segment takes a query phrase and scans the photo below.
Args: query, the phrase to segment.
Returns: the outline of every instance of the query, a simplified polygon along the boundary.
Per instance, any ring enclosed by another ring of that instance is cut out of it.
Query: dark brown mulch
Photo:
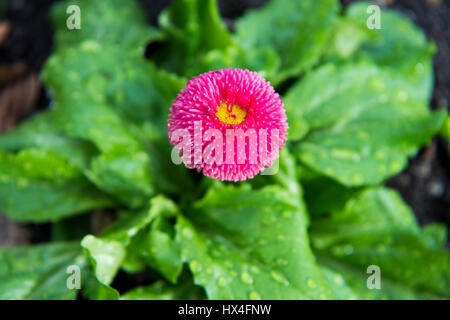
[[[6,0],[6,22],[0,24],[0,132],[4,132],[35,111],[46,107],[49,102],[44,89],[40,87],[37,75],[51,51],[52,41],[52,33],[48,17],[48,8],[55,0]],[[432,143],[411,160],[409,168],[389,181],[388,185],[399,190],[405,199],[412,207],[420,223],[443,222],[450,226],[450,153],[447,141],[437,138]],[[431,108],[449,108],[450,68],[450,34],[447,21],[450,16],[450,3],[444,0],[378,0],[379,5],[386,5],[407,15],[424,30],[429,38],[436,42],[438,50],[434,60],[435,70],[435,85]],[[50,229],[48,225],[22,225],[8,221],[4,216],[0,215],[0,246],[33,243],[45,241],[50,238]],[[265,0],[220,0],[219,5],[222,15],[228,22],[240,15],[248,8],[257,7],[263,4]],[[158,13],[169,4],[169,0],[140,0],[148,15],[150,23],[156,24]],[[347,5],[355,0],[342,0],[343,5]]]

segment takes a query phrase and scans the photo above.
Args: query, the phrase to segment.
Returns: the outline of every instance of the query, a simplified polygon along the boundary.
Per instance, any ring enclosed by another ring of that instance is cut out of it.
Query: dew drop
[[[309,279],[307,281],[307,286],[312,289],[314,289],[316,287],[316,283],[313,281],[315,280]]]
[[[289,211],[283,211],[282,216],[285,218],[290,218],[291,216],[291,212]]]
[[[400,161],[395,161],[391,163],[389,168],[390,168],[391,171],[394,172],[400,171],[403,166],[403,163]]]
[[[340,275],[335,275],[333,280],[334,280],[335,283],[339,285],[342,285],[344,282],[344,280],[342,276]]]
[[[360,174],[354,174],[351,179],[353,184],[359,184],[363,183],[364,179],[362,175]]]
[[[255,273],[255,274],[260,272],[259,268],[255,266],[252,266],[251,269],[252,272]]]
[[[276,281],[283,284],[283,285],[288,286],[289,284],[289,282],[283,275],[276,271],[272,270],[271,273],[272,278]]]
[[[382,161],[386,159],[387,157],[387,156],[386,152],[382,151],[383,150],[378,150],[377,152],[376,150],[375,157],[376,159]]]
[[[188,229],[189,228],[185,228],[182,230],[182,234],[185,238],[190,239],[192,239],[193,235],[192,230]]]
[[[381,94],[380,97],[380,102],[381,102],[383,103],[388,101],[388,95],[386,94]]]
[[[19,178],[17,181],[17,184],[20,189],[24,189],[28,187],[29,186],[29,182],[28,180],[23,178]]]
[[[127,231],[127,235],[128,237],[132,237],[136,235],[138,231],[138,228],[134,227],[136,228],[132,228]]]
[[[416,73],[419,73],[417,74],[423,73],[423,72],[425,68],[423,64],[421,63],[419,63],[415,65],[415,69],[414,67]]]
[[[398,101],[404,102],[408,99],[408,95],[409,96],[407,92],[403,90],[401,90],[396,93],[396,99],[397,97]]]
[[[277,264],[281,266],[286,266],[288,265],[288,261],[285,259],[281,258],[277,258],[276,261]]]
[[[224,277],[221,277],[218,279],[218,283],[219,287],[224,287],[228,284],[228,280]]]
[[[343,250],[346,255],[350,255],[352,254],[354,250],[353,246],[349,245],[346,245],[343,249]]]
[[[244,283],[248,284],[252,284],[253,283],[253,279],[249,273],[247,272],[243,272],[241,275],[241,279]]]
[[[367,141],[369,137],[369,135],[364,131],[358,131],[357,133],[357,137],[362,141]]]
[[[267,240],[265,239],[259,239],[258,242],[259,245],[263,245],[267,244]]]
[[[250,292],[249,297],[250,300],[261,300],[261,297],[259,293],[255,291],[251,291],[253,292]]]
[[[386,85],[383,79],[379,77],[375,77],[370,80],[370,86],[376,91],[380,92],[385,90],[386,86]]]
[[[203,269],[202,268],[199,262],[195,260],[193,260],[189,263],[190,269],[194,272],[199,272]]]

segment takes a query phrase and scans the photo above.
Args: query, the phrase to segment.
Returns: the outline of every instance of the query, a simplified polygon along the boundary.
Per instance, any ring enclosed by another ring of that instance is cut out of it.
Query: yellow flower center
[[[246,110],[241,108],[237,105],[232,106],[228,107],[226,102],[224,101],[223,101],[217,111],[216,115],[218,119],[222,122],[226,124],[231,124],[236,125],[242,123],[245,119],[247,112]]]

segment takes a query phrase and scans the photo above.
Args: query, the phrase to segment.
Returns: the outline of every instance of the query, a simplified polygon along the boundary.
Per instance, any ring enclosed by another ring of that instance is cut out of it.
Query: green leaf
[[[130,258],[134,262],[138,261],[138,268],[142,263],[147,265],[164,276],[170,281],[175,283],[182,269],[182,265],[177,247],[174,242],[174,233],[173,226],[169,223],[168,219],[173,218],[179,212],[176,206],[173,202],[162,196],[157,196],[152,199],[150,203],[150,209],[136,214],[131,213],[127,214],[104,232],[102,238],[104,239],[120,241],[123,246],[127,248],[127,255],[128,261],[125,261],[125,268],[129,269]]]
[[[253,179],[249,182],[255,188],[261,188],[270,185],[277,184],[288,192],[292,195],[294,199],[298,199],[302,197],[302,191],[298,181],[299,175],[298,170],[298,166],[295,158],[289,151],[288,147],[286,145],[281,152],[279,158],[273,165],[273,170],[268,175],[262,174],[258,175]],[[271,170],[269,168],[265,170]]]
[[[140,258],[144,263],[161,274],[172,283],[176,283],[179,276],[182,270],[182,263],[179,250],[173,239],[173,228],[163,217],[157,217],[151,226],[150,230],[143,232],[135,237],[129,248],[129,253]]]
[[[105,285],[109,285],[114,278],[126,254],[125,249],[118,241],[111,240],[100,239],[88,234],[81,242],[81,246],[86,249],[94,268],[96,277],[98,281]]]
[[[138,212],[126,212],[122,213],[122,217],[112,225],[103,231],[102,238],[103,238],[120,242],[125,247],[129,245],[131,241],[136,235],[147,227],[158,217],[172,217],[178,210],[176,206],[172,201],[161,195],[153,197],[150,201],[149,208]]]
[[[185,287],[169,285],[162,281],[160,281],[150,286],[142,287],[138,287],[133,289],[121,296],[120,300],[199,300],[196,294],[189,298],[189,295],[192,294],[192,287],[190,286],[186,288]]]
[[[326,214],[333,211],[342,209],[347,201],[361,191],[361,188],[349,188],[325,176],[320,175],[307,169],[302,167],[300,177],[304,192],[304,199],[310,215],[315,215]]]
[[[191,221],[182,216],[178,216],[176,240],[181,249],[183,261],[187,262],[194,276],[195,283],[204,287],[210,299],[292,299],[325,298],[329,296],[310,250],[306,229],[305,209],[298,199],[292,200],[292,195],[275,186],[271,186],[252,191],[248,188],[236,188],[230,187],[212,188],[204,198],[197,203],[195,212],[190,212]]]
[[[362,46],[360,54],[371,58],[379,65],[393,70],[395,73],[403,75],[410,81],[414,82],[416,86],[425,88],[428,100],[431,95],[431,91],[433,83],[431,58],[435,50],[435,45],[428,43],[425,35],[422,30],[413,24],[408,18],[397,12],[388,10],[381,10],[381,29],[377,29],[371,30],[378,36],[374,39],[368,39]],[[346,13],[346,17],[354,21],[363,28],[366,28],[366,22],[369,16],[366,12],[368,6],[372,4],[368,2],[359,2],[349,6]]]
[[[167,139],[167,128],[166,121],[170,105],[178,92],[186,84],[184,80],[157,69],[137,52],[126,46],[119,46],[102,31],[96,36],[73,44],[65,43],[54,53],[45,66],[42,76],[47,86],[55,99],[55,109],[43,113],[27,121],[17,129],[0,138],[0,149],[16,151],[26,148],[38,148],[53,151],[81,170],[86,177],[101,190],[116,197],[118,201],[130,207],[142,207],[153,193],[156,180],[158,190],[172,194],[185,190],[192,190],[191,183],[187,173],[167,160],[170,155],[171,149]],[[115,9],[112,5],[115,1],[99,4],[92,4],[83,1],[82,6],[87,5],[86,9],[105,8],[106,12],[100,14],[99,20],[105,19],[110,23]],[[123,18],[129,16],[136,9],[134,3],[128,3],[117,24],[130,26]],[[98,23],[90,13],[86,23],[91,27]],[[56,30],[63,33],[67,26],[55,23]],[[55,11],[61,13],[64,3]],[[70,30],[76,34],[78,30]]]
[[[377,298],[402,299],[434,297],[448,298],[450,294],[450,255],[442,245],[442,227],[436,227],[423,230],[419,228],[409,207],[404,204],[398,193],[384,188],[378,187],[365,191],[348,201],[342,211],[335,211],[328,217],[313,219],[311,225],[311,239],[320,262],[327,268],[339,273],[350,283],[350,287],[355,286],[358,298]],[[381,290],[370,290],[365,287],[368,276],[366,270],[369,265],[378,265],[381,270]]]
[[[408,157],[414,155],[420,146],[425,145],[437,131],[442,124],[443,112],[437,112],[425,117],[406,117],[402,119],[375,121],[361,121],[338,129],[334,128],[326,129],[312,134],[294,150],[301,161],[319,172],[336,180],[342,184],[349,187],[380,183],[387,178],[396,174],[406,167]]]
[[[334,65],[328,64],[309,74],[291,89],[284,100],[289,118],[292,123],[298,119],[307,120],[310,132],[291,150],[306,165],[346,186],[358,186],[378,183],[397,173],[406,166],[407,158],[412,155],[435,135],[441,126],[445,116],[443,112],[429,112],[425,91],[410,84],[402,77],[398,77],[387,71],[380,70],[376,65],[366,62],[355,64]]]
[[[335,125],[346,125],[353,120],[379,118],[384,120],[403,116],[427,114],[428,110],[427,90],[413,86],[402,77],[382,69],[368,61],[358,61],[357,63],[327,64],[311,72],[295,84],[288,92],[283,100],[286,106],[289,120],[295,120],[299,117],[305,120],[309,125],[309,130],[319,130]]]
[[[37,148],[54,152],[65,159],[80,170],[90,181],[98,187],[112,193],[128,192],[129,187],[135,190],[136,186],[132,186],[130,181],[127,189],[123,190],[126,186],[120,184],[120,176],[127,175],[127,171],[123,170],[116,172],[112,166],[121,161],[121,154],[115,154],[113,150],[106,154],[101,155],[99,149],[92,143],[86,140],[78,138],[73,138],[64,133],[60,121],[70,121],[67,119],[62,119],[61,111],[52,109],[44,112],[26,121],[17,128],[5,135],[0,137],[0,149],[4,149],[15,151],[27,148]],[[137,196],[138,191],[133,197],[134,203],[144,201],[141,196]],[[126,165],[131,166],[132,161],[129,161]],[[104,173],[105,171],[112,174],[110,176]],[[131,199],[123,200],[127,202]],[[148,189],[148,186],[142,186]]]
[[[101,61],[101,57],[90,51],[99,49],[92,43],[83,43],[80,48],[72,48],[50,58],[43,72],[43,77],[55,96],[57,105],[55,111],[55,125],[69,137],[91,141],[102,153],[91,161],[91,178],[101,188],[119,197],[123,201],[129,202],[131,206],[140,205],[145,197],[149,196],[152,192],[151,180],[148,174],[149,159],[139,141],[129,131],[126,124],[120,117],[107,103],[107,97],[105,93],[106,78],[102,78],[101,74],[96,66],[96,60]],[[87,50],[85,55],[81,56],[81,51]],[[98,49],[87,48],[91,45]],[[67,69],[75,71],[67,73]],[[78,61],[81,65],[76,65]]]
[[[120,296],[119,292],[113,288],[109,286],[104,285],[100,283],[99,286],[99,290],[97,295],[96,300],[119,300]]]
[[[138,287],[127,292],[119,298],[122,300],[204,300],[206,297],[204,290],[200,287],[194,285],[191,276],[183,275],[176,286],[163,281],[158,281],[149,286],[142,287]]]
[[[170,106],[179,91],[185,84],[185,80],[159,70],[150,62],[146,60],[139,54],[128,49],[103,43],[96,40],[86,40],[75,46],[61,49],[49,59],[43,72],[44,79],[53,92],[58,104],[65,105],[81,97],[87,102],[97,105],[106,105],[117,112],[126,119],[136,123],[151,122],[156,125],[167,118]]]
[[[68,289],[67,285],[67,281],[70,274],[66,273],[68,267],[72,265],[78,265],[82,271],[80,276],[83,276],[84,262],[79,245],[78,243],[55,243],[51,244],[39,245],[31,247],[0,248],[0,299],[16,300],[21,299],[39,300],[44,299],[52,300],[65,299],[75,299],[77,295],[77,289]]]
[[[223,50],[212,50],[207,53],[196,63],[192,67],[187,73],[190,76],[195,76],[204,72],[229,68],[236,68],[247,69],[258,72],[260,76],[270,80],[276,77],[280,64],[280,59],[277,53],[273,49],[267,48],[253,48],[243,49],[240,45],[234,44]]]
[[[152,210],[144,209],[137,212],[124,212],[120,213],[119,219],[113,224],[105,229],[102,233],[102,238],[119,242],[125,247],[129,245],[131,241],[140,231],[144,229],[154,220],[155,216]]]
[[[272,0],[262,9],[250,12],[237,20],[237,41],[246,49],[262,47],[273,48],[281,58],[281,67],[277,77],[273,80],[276,84],[289,77],[296,76],[309,69],[318,62],[328,43],[331,36],[339,7],[338,1],[333,0],[317,1],[285,0]]]
[[[61,47],[76,46],[81,42],[88,39],[94,39],[103,43],[110,43],[119,45],[123,47],[137,48],[152,40],[162,39],[162,34],[154,28],[150,28],[147,24],[146,17],[144,12],[136,0],[125,1],[117,0],[91,1],[87,0],[70,0],[55,4],[51,12],[52,24],[56,26],[55,41],[57,49]],[[72,15],[66,12],[71,5],[76,5],[80,8],[81,28],[72,30],[66,27],[68,19]]]
[[[103,47],[95,42],[83,42],[79,47],[71,48],[52,56],[48,61],[43,72],[43,78],[56,99],[55,118],[55,124],[67,135],[74,138],[90,141],[98,148],[101,154],[91,161],[91,178],[101,188],[114,195],[131,206],[140,206],[153,191],[149,169],[151,165],[149,156],[138,140],[128,129],[128,125],[110,105],[106,93],[108,81],[108,74],[102,74],[98,66],[99,62],[115,64],[117,57],[103,54]]]
[[[84,236],[90,232],[91,222],[91,215],[81,215],[62,219],[64,220],[58,221],[53,223],[51,229],[51,241],[55,242],[62,241],[80,241]]]
[[[36,148],[51,151],[57,154],[82,171],[86,169],[93,157],[98,156],[98,149],[93,145],[87,141],[69,137],[59,130],[57,128],[54,110],[47,110],[29,118],[7,133],[0,136],[0,149],[4,150],[17,152],[23,149]]]
[[[343,60],[352,58],[358,51],[363,43],[367,41],[373,40],[376,34],[373,30],[368,29],[366,25],[362,25],[352,19],[345,17],[339,17],[336,23],[333,35],[329,46],[326,50],[326,56],[330,59],[338,58]]]
[[[378,300],[382,299],[407,300],[439,299],[443,298],[429,293],[415,291],[405,286],[401,283],[394,281],[389,278],[384,277],[381,271],[381,290],[375,289],[369,290],[366,282],[372,273],[366,273],[366,267],[360,267],[356,268],[336,261],[319,256],[318,260],[321,265],[321,269],[327,284],[332,291],[336,299],[343,300],[351,299],[366,300]]]
[[[166,35],[166,41],[160,44],[159,48],[152,56],[157,62],[157,64],[167,70],[181,74],[185,74],[188,69],[195,65],[197,59],[202,55],[211,50],[218,49],[225,49],[234,42],[221,19],[218,10],[216,0],[174,0],[170,7],[161,13],[159,17],[159,23]]]
[[[280,63],[280,59],[278,55],[273,49],[266,47],[244,48],[235,41],[225,27],[220,17],[217,7],[216,0],[177,0],[159,17],[160,24],[167,34],[167,40],[161,44],[152,55],[159,65],[168,70],[192,77],[204,72],[232,67],[247,69],[258,72],[261,76],[271,79],[276,76]]]
[[[129,207],[141,207],[154,192],[154,181],[159,181],[158,187],[162,191],[173,193],[185,186],[173,183],[173,175],[184,176],[166,160],[170,152],[167,140],[167,126],[165,125],[170,105],[185,81],[158,70],[143,57],[141,53],[133,49],[137,42],[156,32],[146,27],[144,16],[136,1],[130,1],[125,4],[115,0],[109,0],[101,3],[93,3],[86,1],[75,2],[80,6],[85,26],[80,30],[68,30],[61,20],[66,16],[65,9],[72,2],[61,3],[55,7],[53,16],[57,42],[61,44],[45,66],[42,76],[55,100],[54,120],[55,130],[66,137],[92,144],[97,153],[84,163],[83,171],[87,177],[103,190],[113,195]],[[151,132],[152,136],[144,135]],[[156,36],[161,40],[161,34]]]
[[[445,138],[450,141],[450,117],[448,111],[445,118],[445,120],[440,130],[440,134]]]
[[[175,283],[182,269],[182,265],[178,249],[174,242],[174,233],[173,226],[168,222],[178,213],[178,209],[174,203],[163,196],[155,196],[150,202],[150,208],[136,213],[127,212],[122,214],[122,218],[104,231],[101,238],[108,241],[119,241],[121,245],[127,249],[127,256],[123,263],[123,268],[132,272],[141,271],[146,264],[154,270],[161,274],[170,281]]]
[[[90,183],[79,170],[57,155],[49,151],[34,149],[27,149],[15,154],[0,152],[0,209],[6,213],[10,219],[27,222],[37,222],[56,221],[66,217],[83,213],[96,208],[111,206],[113,202]]]
[[[85,299],[96,300],[118,300],[120,296],[119,292],[113,288],[100,282],[97,278],[94,271],[90,270],[87,270],[84,275],[83,287],[82,294]]]
[[[167,138],[167,128],[166,121],[170,105],[183,84],[183,80],[158,70],[138,54],[124,49],[91,41],[87,41],[76,47],[60,51],[49,59],[44,70],[43,77],[53,93],[56,101],[56,107],[54,111],[55,126],[67,136],[80,140],[85,140],[96,146],[100,154],[92,160],[86,174],[100,188],[116,196],[123,202],[132,207],[141,207],[154,191],[154,181],[159,181],[157,186],[160,191],[174,193],[185,187],[189,182],[186,172],[167,161],[171,150]],[[180,183],[173,183],[175,177],[179,177]]]

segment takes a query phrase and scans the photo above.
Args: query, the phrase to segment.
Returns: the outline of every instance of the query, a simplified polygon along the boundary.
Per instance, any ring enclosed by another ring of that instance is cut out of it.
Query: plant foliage
[[[82,274],[82,296],[92,299],[393,299],[450,298],[450,255],[444,248],[447,230],[438,224],[419,227],[412,212],[397,193],[382,184],[407,166],[408,160],[437,133],[449,137],[449,119],[445,111],[430,111],[429,104],[433,78],[431,63],[435,47],[410,20],[392,11],[382,11],[382,30],[367,30],[366,25],[368,3],[355,3],[342,12],[338,1],[272,0],[262,8],[249,11],[237,19],[234,33],[229,32],[219,13],[215,0],[176,0],[159,16],[159,28],[150,27],[137,1],[101,0],[58,1],[51,11],[56,46],[40,75],[52,98],[52,105],[0,138],[0,208],[10,219],[30,223],[52,223],[54,242],[34,246],[0,249],[0,299],[76,299],[77,291],[66,289],[67,266],[78,265]],[[261,176],[243,183],[222,183],[202,177],[170,162],[170,146],[167,140],[167,118],[170,105],[186,79],[201,72],[230,66],[256,70],[279,88],[288,113],[289,141],[280,158],[280,172],[274,176]],[[113,288],[119,269],[128,274],[147,272],[153,284],[119,293]],[[117,221],[95,236],[82,215],[99,209],[117,212]],[[67,5],[79,4],[82,14],[82,30],[69,30],[65,27]],[[368,265],[379,265],[382,275],[382,289],[373,291],[366,287]],[[143,56],[145,44],[150,44],[149,60]]]

